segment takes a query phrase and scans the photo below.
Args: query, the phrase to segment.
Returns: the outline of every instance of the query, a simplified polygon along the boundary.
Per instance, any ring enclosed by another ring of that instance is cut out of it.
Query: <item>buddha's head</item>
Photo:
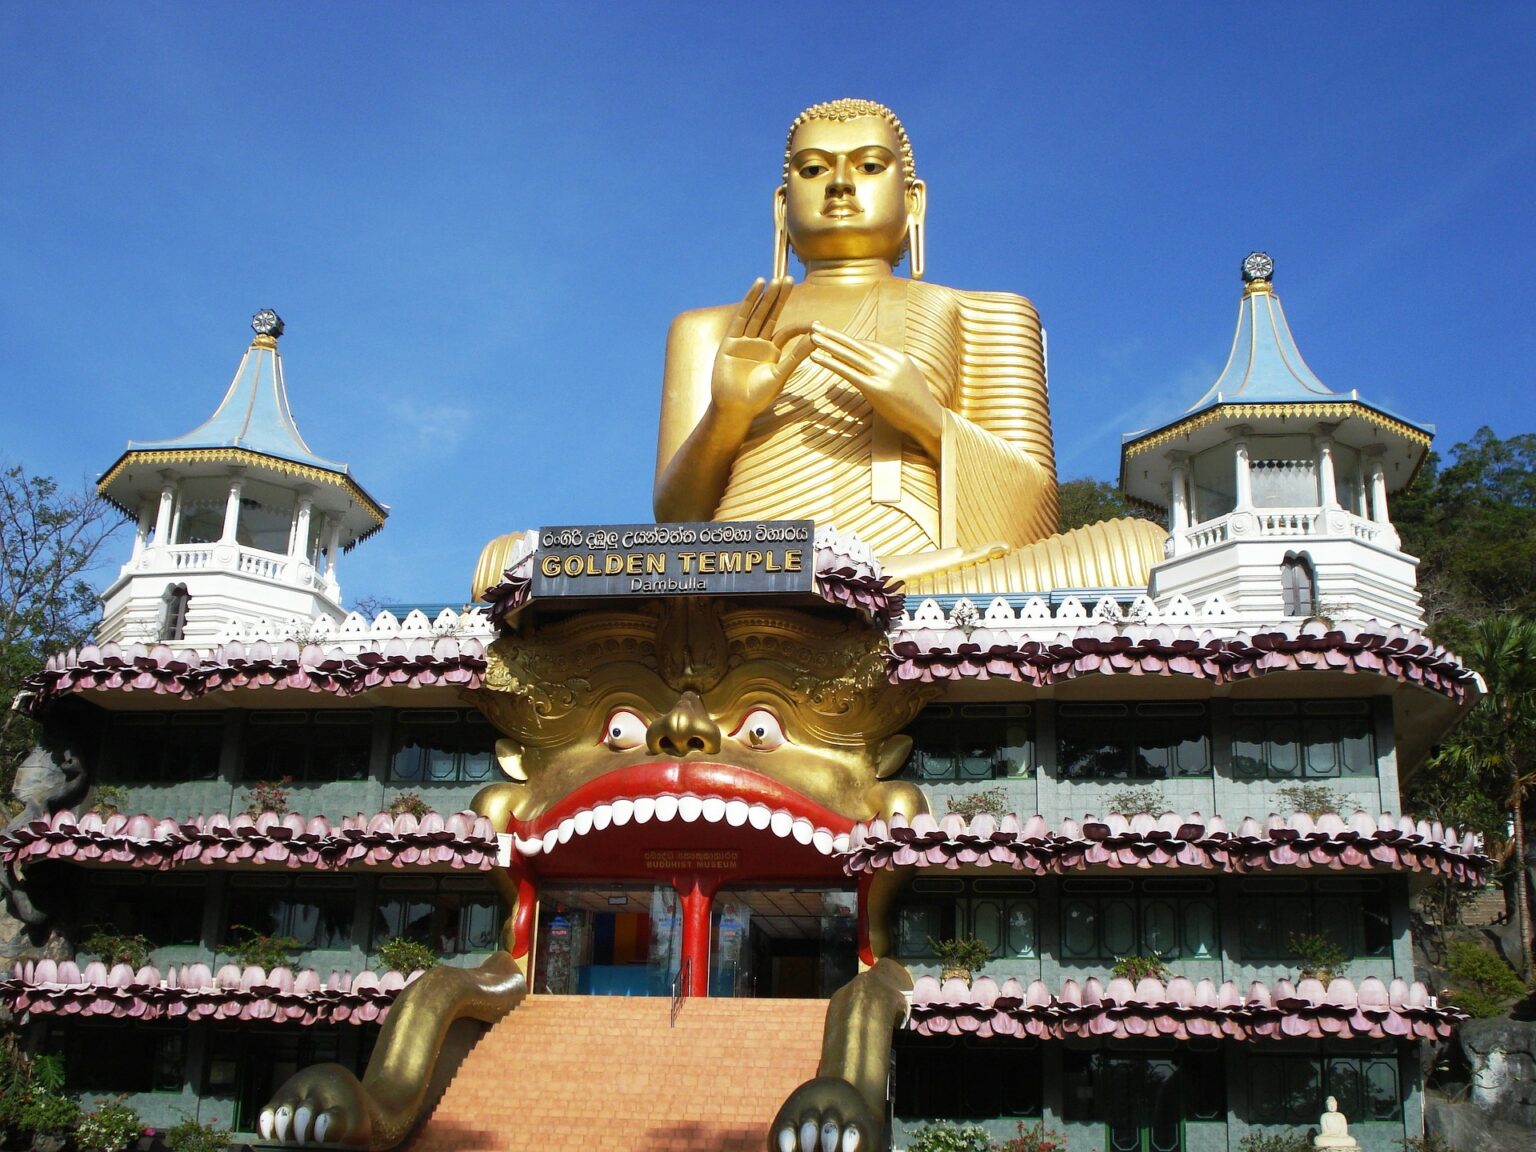
[[[789,246],[807,266],[861,259],[879,259],[894,265],[911,247],[913,277],[922,276],[921,233],[925,207],[925,185],[916,178],[911,145],[902,124],[890,109],[871,101],[846,99],[815,105],[798,115],[787,137],[783,181],[775,196],[776,242],[776,274],[782,274]]]

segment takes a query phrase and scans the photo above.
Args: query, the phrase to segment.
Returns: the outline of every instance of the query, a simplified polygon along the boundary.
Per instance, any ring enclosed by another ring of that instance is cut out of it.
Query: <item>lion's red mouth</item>
[[[828,857],[847,849],[852,821],[772,778],[739,766],[705,761],[666,761],[635,765],[605,773],[569,793],[547,811],[528,821],[513,818],[509,823],[516,850],[522,857],[547,856],[573,839],[613,828],[651,824],[700,824],[752,829],[805,845]]]

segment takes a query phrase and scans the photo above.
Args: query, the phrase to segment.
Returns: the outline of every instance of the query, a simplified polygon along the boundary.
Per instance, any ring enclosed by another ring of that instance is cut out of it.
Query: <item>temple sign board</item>
[[[814,525],[810,520],[760,521],[545,527],[539,530],[531,591],[532,598],[580,598],[704,594],[793,594],[814,592]]]

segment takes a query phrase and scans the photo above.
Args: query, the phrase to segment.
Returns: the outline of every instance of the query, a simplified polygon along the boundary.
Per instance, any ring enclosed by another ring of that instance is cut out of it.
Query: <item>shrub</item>
[[[142,935],[122,935],[93,924],[91,933],[80,942],[80,950],[86,953],[99,956],[108,967],[125,962],[136,971],[148,963],[150,946],[149,941]]]
[[[271,812],[279,816],[286,815],[289,811],[289,789],[293,783],[292,776],[285,776],[277,781],[257,781],[242,797],[247,803],[243,813],[254,818],[266,812]]]
[[[1331,978],[1343,975],[1348,966],[1348,955],[1345,951],[1326,936],[1319,934],[1292,934],[1289,939],[1290,950],[1298,957],[1302,973],[1316,975],[1326,972]]]
[[[1161,789],[1155,786],[1138,786],[1115,789],[1108,797],[1108,811],[1127,816],[1131,816],[1143,813],[1160,816],[1167,808]]]
[[[991,1152],[993,1147],[990,1134],[981,1125],[940,1123],[922,1126],[913,1135],[907,1146],[908,1152]]]
[[[1501,957],[1469,940],[1457,940],[1448,945],[1446,967],[1453,984],[1449,994],[1452,1001],[1472,1016],[1481,1018],[1501,1016],[1508,1002],[1522,997],[1528,989],[1511,967]]]
[[[183,1110],[182,1120],[164,1132],[165,1143],[170,1152],[225,1152],[229,1148],[231,1133],[218,1127],[218,1120],[215,1116],[207,1122],[202,1122]]]
[[[432,811],[431,805],[415,792],[407,791],[399,794],[391,800],[386,810],[391,816],[399,816],[408,813],[419,820]]]
[[[1026,1128],[1023,1122],[1017,1122],[1017,1135],[993,1146],[994,1152],[1066,1152],[1068,1146],[1066,1138],[1056,1131],[1046,1128],[1042,1121],[1031,1128]]]
[[[34,1088],[20,1104],[17,1115],[17,1125],[25,1131],[40,1132],[51,1132],[70,1129],[79,1121],[81,1113],[80,1106],[76,1100],[57,1092]]]
[[[1118,957],[1112,971],[1112,975],[1117,978],[1124,978],[1136,983],[1145,978],[1150,978],[1165,982],[1168,978],[1168,969],[1159,952],[1153,951],[1150,956],[1133,955]]]
[[[1278,788],[1274,794],[1276,801],[1289,812],[1303,812],[1314,818],[1328,812],[1341,813],[1347,807],[1351,814],[1359,807],[1330,787],[1316,784],[1299,784]]]
[[[227,941],[224,948],[241,968],[256,965],[270,972],[274,968],[288,965],[302,947],[301,941],[291,937],[266,935],[244,925],[231,925],[231,933],[241,934]]]
[[[91,792],[92,803],[88,811],[104,819],[119,813],[123,805],[127,803],[127,791],[123,787],[107,784],[105,785],[96,785]]]
[[[999,819],[1008,812],[1007,794],[1005,788],[995,788],[964,795],[950,796],[947,801],[948,811],[970,820],[983,813],[987,813]]]
[[[99,1102],[80,1122],[77,1129],[77,1142],[83,1148],[103,1152],[120,1152],[136,1140],[142,1131],[142,1121],[134,1109],[127,1105],[125,1096],[120,1095]]]
[[[428,945],[402,937],[392,937],[377,948],[379,957],[388,968],[407,974],[417,970],[425,970],[434,967],[438,961],[438,956]]]
[[[988,944],[974,937],[948,938],[937,941],[929,939],[929,944],[942,965],[947,968],[962,968],[973,972],[983,968],[992,956]]]
[[[1250,1132],[1239,1141],[1238,1148],[1239,1152],[1311,1152],[1312,1142],[1304,1132]]]

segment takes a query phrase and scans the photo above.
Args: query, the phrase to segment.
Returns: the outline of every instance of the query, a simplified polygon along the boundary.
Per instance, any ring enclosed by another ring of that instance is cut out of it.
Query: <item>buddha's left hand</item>
[[[933,458],[938,459],[942,437],[944,410],[932,394],[921,369],[909,356],[878,343],[855,338],[813,322],[810,334],[812,345],[810,360],[845,380],[863,394],[877,413],[899,430],[912,438]]]

